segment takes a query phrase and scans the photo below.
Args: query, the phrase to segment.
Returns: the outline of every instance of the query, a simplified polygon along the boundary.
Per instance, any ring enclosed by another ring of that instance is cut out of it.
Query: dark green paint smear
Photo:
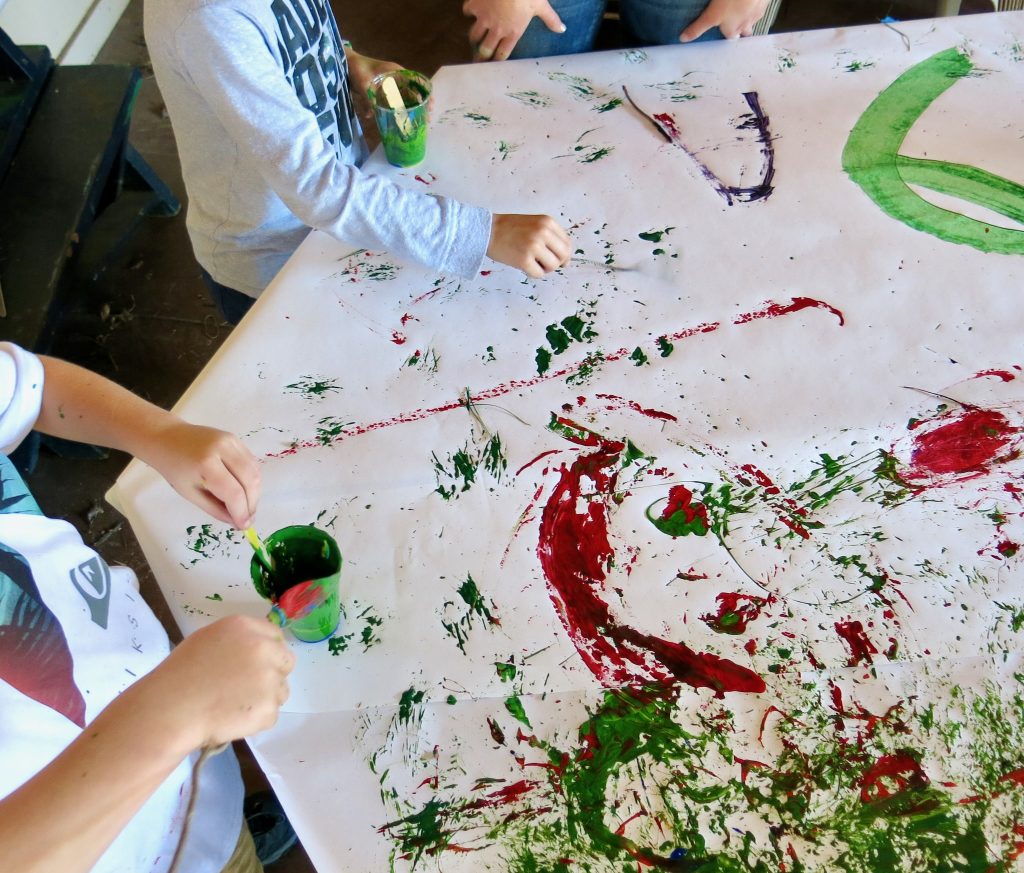
[[[958,197],[1019,222],[1024,214],[1024,186],[974,167],[948,162],[925,160],[898,155],[906,135],[924,112],[942,93],[975,70],[970,59],[954,47],[936,54],[906,71],[878,96],[855,124],[842,154],[843,169],[885,213],[911,227],[949,242],[967,245],[987,253],[1024,254],[1024,231],[994,226],[933,205],[916,194],[907,184],[913,184]]]

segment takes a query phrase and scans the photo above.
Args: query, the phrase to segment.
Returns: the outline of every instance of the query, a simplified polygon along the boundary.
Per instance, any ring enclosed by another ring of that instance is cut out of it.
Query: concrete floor
[[[82,290],[81,302],[64,314],[53,353],[102,373],[156,403],[171,407],[230,332],[207,297],[185,233],[184,208],[178,217],[148,219],[125,246],[94,287]],[[178,636],[162,596],[126,523],[102,498],[128,460],[119,453],[98,461],[57,457],[44,450],[28,482],[46,514],[70,520],[110,563],[131,565],[139,574],[144,595],[173,636]],[[432,74],[442,65],[468,62],[470,57],[460,0],[332,0],[343,34],[365,53]],[[138,65],[144,72],[144,83],[134,112],[131,140],[162,179],[184,200],[185,194],[171,128],[150,68],[142,33],[142,0],[133,0],[96,62]],[[785,0],[775,31],[877,22],[887,14],[899,19],[927,17],[934,8],[930,0]],[[273,866],[274,873],[304,873],[314,870],[300,845]],[[242,744],[238,747],[248,785],[255,789],[266,782]],[[986,0],[966,0],[964,13],[992,9]],[[616,35],[612,27],[602,38],[608,47],[615,45]]]

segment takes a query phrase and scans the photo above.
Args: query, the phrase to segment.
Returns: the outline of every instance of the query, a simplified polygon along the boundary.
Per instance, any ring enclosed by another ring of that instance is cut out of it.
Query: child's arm
[[[338,158],[333,144],[324,138],[315,115],[302,105],[257,25],[222,4],[204,4],[176,32],[175,47],[195,89],[247,162],[300,221],[354,245],[386,250],[435,269],[469,278],[476,274],[492,242],[492,214],[483,208],[395,183],[380,175],[363,172]],[[537,261],[521,249],[501,261],[517,267],[526,260]]]
[[[278,628],[261,619],[237,616],[221,620],[194,633],[178,646],[163,663],[116,698],[57,759],[0,803],[0,840],[6,869],[29,873],[88,871],[149,797],[192,751],[225,743],[271,727],[288,693],[287,678],[295,659]]]
[[[466,0],[463,4],[463,14],[476,19],[469,30],[469,39],[472,46],[475,60],[485,61],[494,60],[499,61],[507,59],[533,18],[538,17],[553,33],[564,33],[566,28],[548,0]]]
[[[45,375],[41,410],[35,428],[51,435],[109,447],[130,453],[157,470],[178,493],[220,520],[240,528],[249,527],[260,493],[260,473],[257,461],[234,435],[212,428],[192,425],[110,381],[78,366],[57,359],[41,356]]]
[[[711,0],[703,13],[680,34],[680,42],[686,42],[696,39],[712,28],[717,26],[726,39],[752,35],[754,25],[764,16],[769,0]]]

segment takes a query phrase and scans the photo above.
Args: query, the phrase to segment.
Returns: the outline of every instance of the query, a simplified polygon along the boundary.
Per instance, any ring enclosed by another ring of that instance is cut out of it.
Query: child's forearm
[[[172,707],[146,696],[142,682],[115,700],[68,748],[35,777],[0,802],[0,842],[4,855],[3,868],[31,873],[59,870],[68,873],[88,872],[146,800],[191,751],[190,730],[176,724]]]
[[[35,429],[51,435],[124,451],[144,459],[166,431],[179,421],[176,416],[137,396],[113,382],[73,364],[41,355],[45,376],[41,411]]]

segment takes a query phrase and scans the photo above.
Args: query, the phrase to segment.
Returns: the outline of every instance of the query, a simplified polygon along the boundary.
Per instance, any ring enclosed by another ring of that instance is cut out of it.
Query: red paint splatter
[[[971,378],[997,377],[1004,383],[1012,381],[1016,378],[1015,375],[1005,370],[995,369],[986,370],[980,371]]]
[[[607,407],[608,409],[619,408],[625,406],[636,412],[646,417],[658,420],[665,420],[674,422],[678,421],[677,417],[667,412],[643,407],[634,401],[628,400],[618,396],[609,394],[597,393],[596,397],[613,403]]]
[[[617,481],[617,464],[626,444],[621,441],[607,440],[569,421],[561,422],[578,434],[573,441],[596,449],[577,458],[570,467],[562,464],[557,482],[542,512],[537,552],[557,613],[587,667],[604,685],[636,687],[654,683],[669,685],[680,683],[713,689],[720,697],[725,691],[765,691],[765,682],[751,670],[711,654],[698,653],[683,644],[665,640],[616,623],[607,603],[600,596],[608,568],[613,564],[615,555],[608,534],[608,505],[600,496],[610,497]]]
[[[679,513],[683,513],[684,524],[688,525],[698,519],[706,529],[710,529],[711,525],[706,506],[700,502],[694,503],[692,490],[681,484],[672,487],[669,491],[665,508],[661,514],[660,519],[666,521]],[[705,574],[702,578],[707,578]]]
[[[988,471],[991,466],[1011,459],[1016,453],[1010,451],[1011,442],[1020,429],[1012,426],[1003,414],[997,411],[975,407],[967,407],[926,422],[916,422],[914,427],[923,429],[915,435],[911,458],[911,469],[906,478],[911,480],[949,475],[972,478]]]
[[[874,803],[909,790],[920,790],[925,788],[931,783],[916,759],[907,752],[900,752],[890,755],[883,755],[861,776],[861,800],[865,803]]]
[[[757,619],[769,599],[756,596],[737,593],[723,593],[717,595],[718,613],[709,613],[701,616],[701,620],[717,632],[737,635],[745,632],[749,622]]]
[[[414,316],[407,313],[402,315],[400,321],[403,327],[410,321],[414,320],[418,321],[419,319]]]
[[[392,342],[397,345],[404,345],[407,341],[407,337],[398,331],[393,329],[392,334]]]
[[[332,439],[331,445],[348,437],[360,436],[384,428],[420,421],[438,414],[464,408],[468,398],[464,396],[458,400],[437,406],[415,409],[387,419],[354,427]],[[576,362],[558,370],[552,370],[533,378],[513,380],[478,392],[468,399],[475,402],[491,400],[573,374],[582,366],[582,362]],[[709,322],[686,328],[668,335],[668,340],[674,342],[718,330],[721,324],[717,322]],[[268,458],[290,457],[302,450],[324,447],[325,443],[318,439],[297,442],[283,451],[265,453]],[[770,312],[764,310],[740,317],[733,323],[742,324],[755,318],[778,317],[795,310],[792,305],[772,304]],[[635,347],[621,349],[605,356],[605,362],[609,363],[628,357],[633,351]],[[436,288],[412,302],[417,302],[438,292]],[[816,301],[823,308],[833,310],[832,306]],[[798,300],[809,300],[809,298],[794,298],[793,305]]]
[[[847,666],[854,666],[862,662],[872,663],[872,655],[877,653],[877,649],[868,638],[862,624],[859,620],[844,622],[836,622],[835,627],[839,635],[845,640],[851,651],[851,656]]]
[[[768,301],[761,310],[740,315],[735,318],[733,323],[738,325],[765,318],[772,318],[809,308],[819,308],[827,310],[837,317],[841,326],[845,324],[844,314],[839,309],[823,301],[807,297],[794,297],[789,304],[782,304]]]

